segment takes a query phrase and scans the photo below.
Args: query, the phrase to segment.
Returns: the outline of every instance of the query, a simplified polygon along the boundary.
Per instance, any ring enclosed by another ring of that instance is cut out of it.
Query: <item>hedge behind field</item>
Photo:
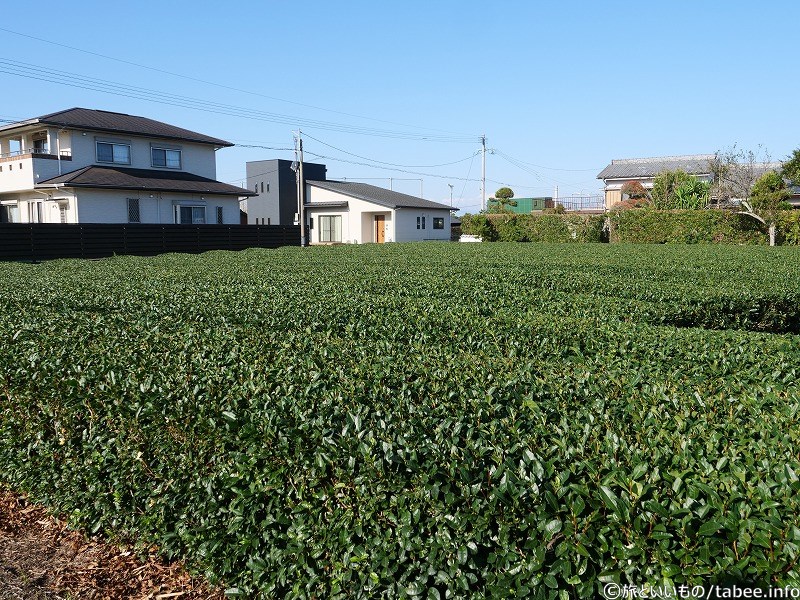
[[[486,241],[527,242],[575,242],[668,243],[757,244],[764,245],[768,243],[766,228],[753,218],[732,211],[720,210],[679,210],[665,211],[645,209],[630,209],[611,212],[605,215],[555,214],[524,214],[466,215],[462,218],[462,231],[466,234],[481,236]],[[777,218],[778,242],[782,245],[800,245],[800,211],[781,211]]]

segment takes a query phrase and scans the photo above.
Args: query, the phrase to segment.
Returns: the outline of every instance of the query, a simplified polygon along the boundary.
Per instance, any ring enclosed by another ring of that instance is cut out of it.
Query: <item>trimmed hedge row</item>
[[[465,215],[462,219],[462,230],[464,234],[478,235],[487,241],[522,242],[601,242],[605,240],[604,225],[604,217],[600,215],[554,214],[531,215],[499,214],[497,215]]]
[[[600,215],[560,215],[556,214],[530,215],[500,214],[496,215],[465,215],[461,221],[461,230],[468,235],[480,235],[485,241],[500,242],[603,242],[605,237],[603,229],[604,217]]]
[[[611,227],[610,238],[611,242],[658,243],[718,243],[741,244],[767,244],[767,237],[760,224],[755,219],[729,211],[717,210],[685,210],[663,211],[640,209],[616,211],[609,214]]]
[[[600,242],[605,241],[629,243],[680,243],[767,244],[768,237],[763,226],[754,219],[730,211],[716,210],[681,210],[661,211],[646,209],[612,211],[607,215],[547,214],[514,215],[510,214],[486,215],[465,215],[462,219],[462,231],[467,234],[478,235],[487,241],[532,242]],[[800,245],[800,211],[781,211],[777,221],[779,243],[783,245]]]
[[[155,545],[229,586],[230,596],[297,598],[599,597],[603,583],[702,584],[731,580],[779,585],[800,585],[800,404],[798,336],[657,326],[680,318],[747,328],[780,328],[781,306],[799,305],[800,263],[797,249],[667,246],[414,244],[210,253],[202,256],[122,257],[99,262],[60,261],[38,265],[0,264],[0,479],[94,531]],[[753,305],[772,309],[749,320]]]

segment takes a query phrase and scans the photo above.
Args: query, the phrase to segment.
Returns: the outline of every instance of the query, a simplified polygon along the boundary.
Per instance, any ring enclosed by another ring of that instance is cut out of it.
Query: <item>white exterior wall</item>
[[[216,180],[215,150],[212,145],[154,138],[93,132],[72,131],[70,144],[72,152],[72,170],[76,170],[90,165],[153,169],[151,157],[151,147],[181,149],[181,169],[155,168],[161,171],[184,171]],[[96,142],[122,143],[130,145],[130,164],[117,164],[96,162]]]
[[[33,189],[34,175],[34,160],[29,156],[19,158],[15,157],[10,159],[0,159],[0,169],[0,193],[12,192],[16,192]]]
[[[216,207],[221,206],[223,210],[223,225],[239,224],[239,204],[238,197],[227,196],[199,195],[170,193],[152,194],[121,190],[106,191],[86,189],[78,192],[80,223],[128,223],[127,198],[139,198],[140,223],[161,224],[175,224],[175,206],[181,205],[190,206],[206,206],[206,224],[216,224]]]
[[[449,241],[451,236],[451,216],[449,210],[400,208],[396,210],[396,241],[401,242],[433,240],[444,241]],[[444,229],[433,229],[433,218],[444,218]],[[425,217],[425,229],[417,229],[417,217]]]
[[[307,224],[312,217],[314,227],[310,229],[309,242],[313,244],[321,243],[320,238],[321,229],[319,223],[319,216],[342,216],[342,243],[371,243],[376,241],[374,215],[383,215],[385,220],[385,242],[394,242],[393,213],[391,209],[324,189],[307,186],[306,191],[307,203],[322,202],[335,202],[348,201],[348,208],[312,207],[306,207],[306,214]]]
[[[46,194],[31,192],[19,194],[15,196],[10,195],[0,197],[0,203],[6,206],[11,205],[16,206],[18,210],[17,215],[19,223],[37,222],[31,219],[31,205],[40,204],[41,223],[61,223],[61,214],[59,208],[63,206],[66,210],[66,223],[77,223],[77,206],[75,198],[71,192],[66,190],[57,190]]]
[[[433,240],[450,240],[451,231],[451,222],[450,211],[446,209],[390,209],[380,205],[351,197],[343,194],[309,185],[307,189],[307,203],[334,202],[348,201],[348,208],[324,207],[306,207],[306,219],[313,217],[313,227],[310,231],[309,240],[312,244],[320,243],[319,216],[342,216],[342,243],[368,243],[375,242],[375,215],[385,215],[385,242],[399,242]],[[439,230],[433,229],[433,217],[444,218],[444,228]],[[425,216],[426,228],[417,230],[416,218]]]
[[[188,172],[216,180],[215,150],[213,145],[162,140],[155,138],[131,136],[105,135],[94,132],[48,129],[48,151],[53,157],[47,158],[27,156],[4,158],[0,157],[0,193],[17,192],[33,189],[34,185],[60,175],[69,173],[91,165],[137,168],[173,172]],[[96,160],[96,144],[99,140],[130,145],[130,164],[101,163]],[[181,150],[181,170],[152,167],[151,147],[160,147]],[[0,139],[0,155],[8,153],[11,139],[21,139],[23,148],[31,148],[33,143],[30,132]],[[72,155],[57,160],[59,151]]]

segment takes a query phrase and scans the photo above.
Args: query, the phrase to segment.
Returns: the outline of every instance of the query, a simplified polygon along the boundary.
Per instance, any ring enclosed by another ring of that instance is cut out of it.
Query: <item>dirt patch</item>
[[[225,595],[220,591],[212,588],[205,582],[191,577],[180,564],[167,564],[153,553],[142,560],[129,550],[87,537],[83,533],[67,529],[65,522],[47,515],[43,508],[30,504],[21,496],[0,489],[0,600],[173,600],[223,600]]]

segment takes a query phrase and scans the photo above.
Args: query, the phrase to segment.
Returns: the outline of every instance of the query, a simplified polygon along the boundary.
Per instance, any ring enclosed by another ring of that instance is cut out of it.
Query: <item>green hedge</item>
[[[534,215],[497,214],[493,215],[465,215],[462,219],[462,233],[480,236],[486,241],[525,242],[579,242],[676,243],[768,244],[766,229],[754,219],[731,211],[715,210],[677,210],[665,211],[645,209],[631,209],[611,212],[607,215],[550,214]],[[800,245],[800,211],[781,211],[777,219],[778,241],[780,245]],[[604,230],[606,221],[610,227],[610,234]]]
[[[785,585],[800,584],[800,391],[797,374],[800,352],[796,315],[785,322],[777,313],[800,304],[800,249],[716,246],[453,244],[394,244],[78,261],[0,267],[0,481],[68,515],[91,531],[136,539],[227,583],[230,594],[266,598],[598,598],[604,582],[698,585],[733,580]],[[749,328],[782,331],[779,335],[750,332]],[[723,332],[693,327],[732,326]]]
[[[800,245],[800,210],[794,210],[790,211],[783,211],[779,213],[777,221],[778,241],[781,245],[792,245],[796,246]]]
[[[496,214],[494,215],[465,215],[462,219],[462,230],[464,234],[478,235],[487,241],[522,242],[604,242],[604,217],[600,215],[550,214],[533,215]]]
[[[682,210],[662,211],[645,209],[613,211],[610,215],[611,229],[610,238],[612,242],[647,243],[711,243],[762,244],[766,243],[767,237],[760,224],[752,218],[729,211],[717,210]]]

